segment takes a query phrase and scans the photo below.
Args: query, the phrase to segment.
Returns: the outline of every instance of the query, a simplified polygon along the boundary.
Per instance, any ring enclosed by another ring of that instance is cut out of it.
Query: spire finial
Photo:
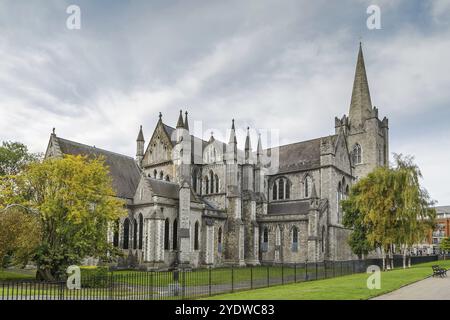
[[[232,129],[235,130],[235,128],[234,117],[232,120]]]
[[[184,127],[187,131],[189,131],[188,117],[188,113],[186,110],[185,114]]]
[[[162,118],[162,114],[163,113],[159,112],[159,120],[163,119]]]
[[[56,130],[54,126],[52,129],[52,134],[55,135],[56,135],[55,130]]]
[[[140,125],[140,128],[136,142],[137,141],[145,141],[144,138],[143,134],[142,125]]]

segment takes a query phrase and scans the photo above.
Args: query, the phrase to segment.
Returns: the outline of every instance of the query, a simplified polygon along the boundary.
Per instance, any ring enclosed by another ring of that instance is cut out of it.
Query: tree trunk
[[[51,281],[55,281],[56,280],[50,269],[44,269],[38,268],[36,272],[36,276],[37,280]]]
[[[381,249],[382,255],[382,270],[385,271],[386,271],[386,255],[384,249],[384,248]]]
[[[394,255],[393,248],[393,244],[391,244],[390,250],[390,254],[391,270],[395,269],[394,268]]]
[[[406,252],[407,254],[406,246],[404,246],[403,251],[403,269],[406,269]]]

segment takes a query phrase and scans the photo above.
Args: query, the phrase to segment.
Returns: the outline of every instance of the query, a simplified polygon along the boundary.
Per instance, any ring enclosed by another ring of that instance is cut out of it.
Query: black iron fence
[[[82,276],[80,289],[68,289],[66,281],[42,282],[29,280],[0,282],[0,300],[150,300],[193,299],[212,295],[292,283],[336,277],[365,272],[370,265],[382,266],[382,261],[378,259],[370,259],[366,260],[338,261],[328,261],[316,263],[284,264],[236,268],[216,268],[170,271],[156,271],[152,272],[136,271],[116,271],[103,275],[92,275]],[[412,258],[411,264],[427,262],[437,260],[437,256],[418,256]],[[402,266],[401,257],[395,257],[394,266]]]

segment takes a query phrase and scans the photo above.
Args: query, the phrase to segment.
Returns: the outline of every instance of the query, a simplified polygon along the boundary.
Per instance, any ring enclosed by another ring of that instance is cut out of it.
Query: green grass
[[[333,278],[292,284],[239,292],[214,296],[207,299],[220,300],[243,300],[241,299],[256,300],[275,299],[282,300],[365,300],[397,289],[405,285],[424,279],[432,274],[431,265],[438,264],[443,267],[450,268],[450,261],[428,262],[430,263],[419,264],[407,269],[398,268],[391,271],[382,272],[381,277],[381,289],[368,290],[366,282],[369,275],[364,273]]]
[[[17,280],[34,279],[35,277],[35,270],[12,269],[0,269],[0,281],[11,280]]]

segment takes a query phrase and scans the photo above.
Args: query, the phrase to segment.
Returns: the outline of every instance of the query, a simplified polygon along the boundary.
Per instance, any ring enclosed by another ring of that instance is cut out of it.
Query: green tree
[[[35,251],[39,244],[39,240],[41,237],[39,222],[36,215],[31,214],[22,208],[16,207],[12,207],[0,212],[0,263],[5,261],[7,257],[11,257],[14,264],[26,264],[34,254]]]
[[[446,255],[450,250],[450,239],[449,237],[445,237],[447,238],[442,239],[439,245],[439,247],[444,256],[444,260],[446,256]]]
[[[123,201],[116,198],[112,187],[112,183],[107,167],[102,159],[68,155],[61,159],[48,159],[42,162],[31,163],[18,175],[3,177],[0,192],[0,207],[13,203],[22,205],[37,215],[42,234],[36,253],[33,258],[38,268],[37,276],[42,279],[51,280],[59,278],[64,274],[64,269],[69,265],[79,263],[84,257],[91,256],[107,259],[108,253],[114,252],[112,245],[108,243],[107,238],[108,227],[120,217],[126,214]]]
[[[13,175],[17,174],[28,164],[35,161],[39,160],[42,156],[40,154],[28,152],[27,146],[19,142],[9,142],[7,141],[2,143],[2,146],[0,146],[0,176],[9,175]]]
[[[421,176],[420,170],[413,162],[411,157],[405,157],[395,154],[396,164],[395,168],[379,167],[360,180],[352,187],[349,198],[342,202],[344,214],[344,224],[353,229],[349,242],[356,255],[360,252],[361,246],[369,250],[373,248],[380,248],[383,255],[383,270],[389,266],[393,269],[393,262],[394,246],[400,246],[404,251],[404,265],[407,250],[415,243],[422,239],[433,223],[435,212],[431,207],[433,203],[429,198],[428,193],[420,187],[419,180]]]

